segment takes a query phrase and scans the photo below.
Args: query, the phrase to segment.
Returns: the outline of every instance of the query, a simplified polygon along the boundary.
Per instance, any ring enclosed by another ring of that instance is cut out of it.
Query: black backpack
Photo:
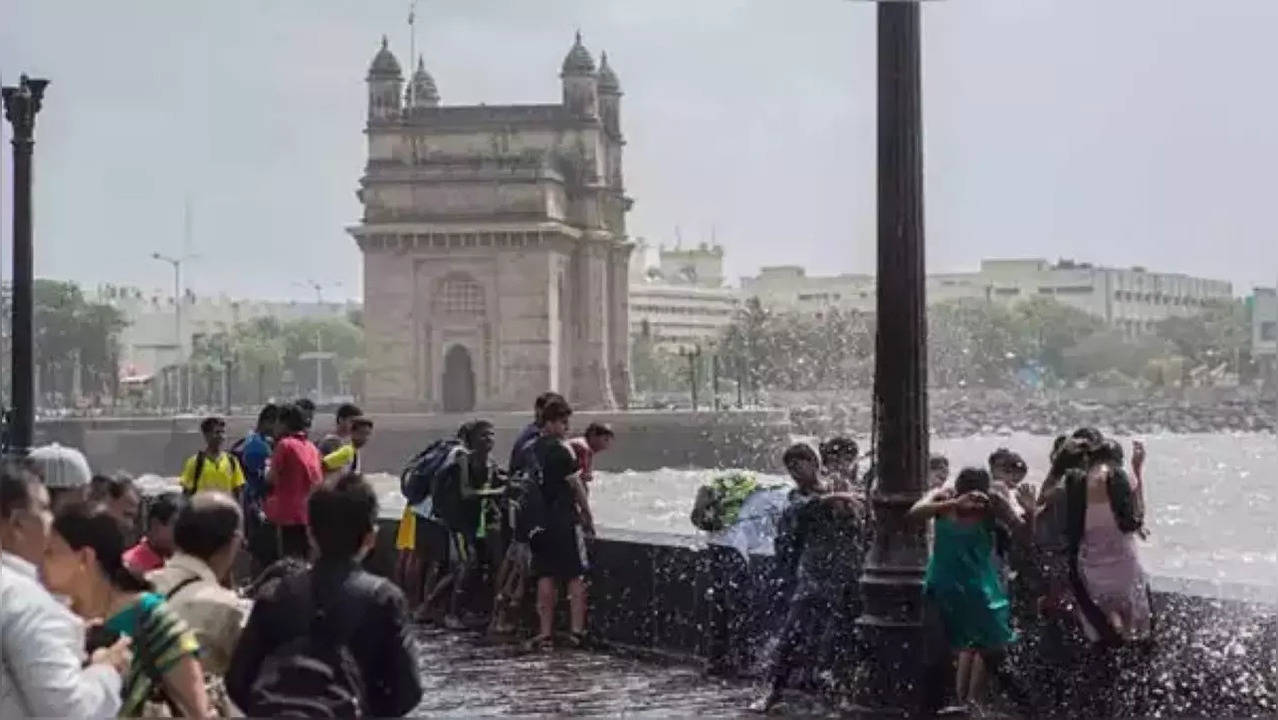
[[[515,539],[520,542],[527,542],[534,536],[545,528],[547,510],[543,490],[544,478],[540,460],[530,445],[526,447],[525,463],[510,481],[509,503],[513,510],[514,520],[513,530]]]
[[[461,442],[455,438],[436,441],[413,457],[400,474],[401,491],[409,505],[418,505],[430,495],[435,479],[448,464],[453,455],[454,450],[461,446]]]
[[[316,588],[312,572],[293,576],[307,585],[314,609],[308,632],[281,645],[265,659],[250,689],[250,701],[245,713],[252,717],[357,718],[366,713],[366,686],[359,666],[348,644],[350,619],[360,617],[360,613],[329,611]],[[342,582],[352,582],[357,578],[348,578]]]

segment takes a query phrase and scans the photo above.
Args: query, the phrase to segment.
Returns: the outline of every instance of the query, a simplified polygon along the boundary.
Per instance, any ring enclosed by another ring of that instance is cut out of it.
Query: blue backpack
[[[401,473],[400,480],[402,494],[410,505],[417,505],[426,499],[430,494],[433,482],[452,457],[454,450],[461,446],[461,441],[454,439],[444,439],[436,441],[413,457]]]

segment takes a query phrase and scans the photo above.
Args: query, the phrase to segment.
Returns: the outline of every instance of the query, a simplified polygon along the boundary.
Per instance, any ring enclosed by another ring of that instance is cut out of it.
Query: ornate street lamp
[[[24,73],[18,86],[0,89],[6,116],[13,129],[13,250],[11,376],[13,409],[7,436],[9,454],[24,457],[32,445],[35,416],[33,322],[32,162],[35,122],[49,80],[28,78]]]
[[[922,580],[927,553],[924,527],[904,521],[906,512],[923,492],[928,452],[922,136],[920,101],[920,7],[916,1],[890,1],[877,5],[877,301],[878,315],[875,364],[876,444],[877,479],[871,497],[876,526],[861,582],[863,613],[858,622],[871,652],[867,676],[856,702],[861,716],[911,718],[928,710],[921,701],[923,657]]]

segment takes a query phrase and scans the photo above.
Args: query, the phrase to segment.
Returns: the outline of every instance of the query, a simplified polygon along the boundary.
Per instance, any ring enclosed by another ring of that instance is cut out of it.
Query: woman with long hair
[[[51,591],[69,596],[72,610],[88,621],[101,624],[90,631],[88,650],[124,635],[132,639],[134,661],[123,679],[121,717],[153,716],[167,711],[186,717],[208,717],[209,710],[201,665],[197,659],[199,644],[188,626],[167,609],[163,597],[152,592],[151,585],[131,572],[121,559],[125,548],[125,535],[117,519],[102,505],[74,504],[63,509],[56,517],[43,566],[43,578]]]
[[[1123,450],[1114,440],[1105,440],[1089,450],[1086,470],[1074,470],[1065,476],[1068,522],[1066,530],[1072,562],[1071,581],[1084,631],[1090,641],[1107,645],[1116,645],[1148,637],[1151,629],[1151,612],[1148,580],[1139,555],[1137,542],[1144,528],[1144,509],[1143,492],[1139,481],[1143,447],[1137,444],[1136,481],[1123,469]]]

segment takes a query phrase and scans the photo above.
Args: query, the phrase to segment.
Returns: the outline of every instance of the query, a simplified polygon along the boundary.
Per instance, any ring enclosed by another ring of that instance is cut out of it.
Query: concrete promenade
[[[760,717],[745,710],[756,689],[748,682],[719,680],[704,676],[696,666],[641,659],[603,652],[560,649],[529,655],[519,653],[516,645],[494,644],[475,634],[450,632],[433,628],[421,628],[415,631],[421,648],[424,697],[414,716],[463,718],[484,717],[555,717],[718,718]],[[807,698],[795,694],[781,711],[787,716],[818,717],[829,715]]]

